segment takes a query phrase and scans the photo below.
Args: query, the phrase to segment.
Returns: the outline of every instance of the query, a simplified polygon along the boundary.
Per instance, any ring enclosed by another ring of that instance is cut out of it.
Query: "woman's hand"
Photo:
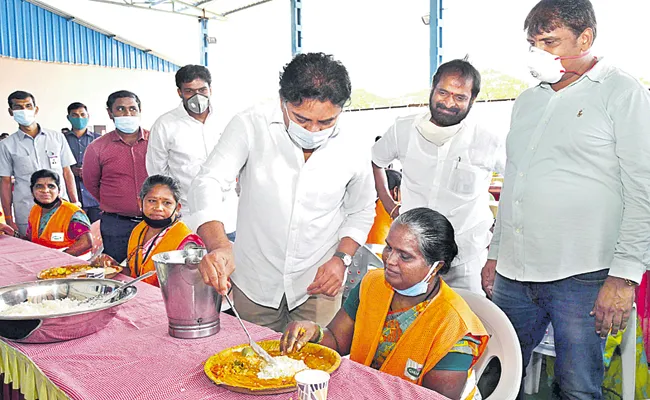
[[[283,354],[291,353],[300,350],[306,344],[317,336],[319,332],[319,327],[316,323],[309,321],[292,321],[286,328],[280,341],[280,349]]]
[[[9,225],[1,223],[0,224],[0,232],[2,232],[7,235],[12,236],[16,235],[15,234],[15,232],[14,228]]]
[[[97,256],[90,260],[90,264],[95,267],[99,267],[104,268],[115,265],[119,265],[120,264],[109,255],[105,254],[101,254]]]

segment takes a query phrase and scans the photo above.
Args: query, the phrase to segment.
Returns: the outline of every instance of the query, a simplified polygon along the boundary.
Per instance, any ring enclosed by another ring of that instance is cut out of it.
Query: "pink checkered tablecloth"
[[[211,355],[229,347],[248,341],[236,319],[223,313],[221,317],[221,331],[216,335],[201,339],[187,340],[171,338],[167,332],[167,320],[160,290],[148,284],[138,283],[137,297],[119,307],[118,315],[104,329],[90,336],[69,341],[51,344],[22,344],[6,341],[11,346],[28,356],[52,382],[73,399],[94,400],[149,399],[153,400],[182,399],[297,399],[296,393],[261,397],[234,393],[215,385],[204,375],[202,363]],[[445,397],[400,379],[344,359],[339,370],[332,375],[328,399],[445,399]],[[63,253],[0,234],[0,286],[35,280],[36,273],[47,267],[79,263],[78,259]],[[267,328],[247,323],[247,327],[255,340],[279,338],[279,334]],[[123,280],[130,279],[120,274],[117,279]]]

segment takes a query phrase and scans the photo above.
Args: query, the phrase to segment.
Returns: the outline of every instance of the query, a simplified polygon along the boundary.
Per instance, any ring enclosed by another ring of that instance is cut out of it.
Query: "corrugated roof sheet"
[[[150,53],[118,40],[114,37],[82,25],[23,0],[0,0],[0,55],[14,58],[75,64],[82,64],[121,68],[154,70],[167,72],[179,70],[179,66]]]

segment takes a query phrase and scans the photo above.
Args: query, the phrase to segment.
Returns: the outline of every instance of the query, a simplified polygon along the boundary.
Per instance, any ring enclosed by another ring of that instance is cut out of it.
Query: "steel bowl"
[[[53,343],[77,338],[89,335],[103,329],[117,313],[117,307],[133,298],[137,292],[137,287],[127,287],[123,293],[109,303],[96,304],[92,308],[76,311],[36,316],[8,316],[0,315],[0,336],[13,341],[24,343]],[[0,287],[0,304],[13,305],[28,301],[34,303],[39,303],[45,300],[49,300],[69,298],[76,300],[81,300],[98,295],[110,293],[124,283],[108,279],[80,279],[57,279],[37,281]]]

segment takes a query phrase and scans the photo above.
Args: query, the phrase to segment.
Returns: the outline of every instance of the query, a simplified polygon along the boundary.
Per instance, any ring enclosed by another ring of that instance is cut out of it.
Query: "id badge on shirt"
[[[49,239],[53,242],[63,242],[64,240],[64,233],[62,232],[53,232],[51,235],[51,239]]]
[[[50,168],[54,169],[60,166],[60,163],[59,156],[53,153],[51,153],[47,155],[49,159]]]

